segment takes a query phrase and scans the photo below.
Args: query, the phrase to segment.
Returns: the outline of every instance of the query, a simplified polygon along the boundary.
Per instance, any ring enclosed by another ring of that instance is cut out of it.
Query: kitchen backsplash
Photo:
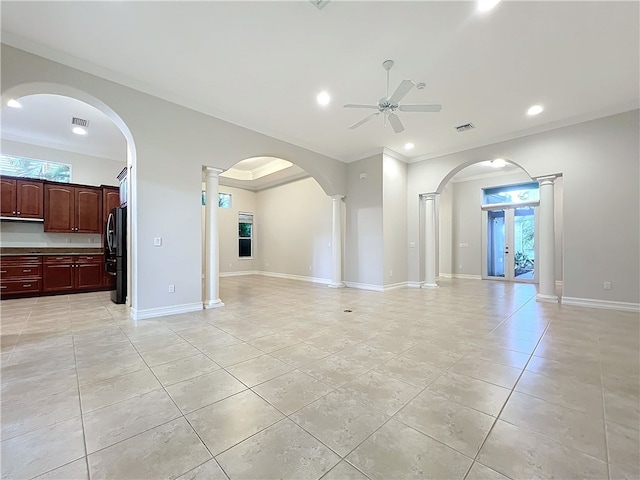
[[[102,247],[102,236],[95,234],[77,234],[55,233],[45,233],[43,222],[38,222],[2,221],[0,224],[0,247]]]

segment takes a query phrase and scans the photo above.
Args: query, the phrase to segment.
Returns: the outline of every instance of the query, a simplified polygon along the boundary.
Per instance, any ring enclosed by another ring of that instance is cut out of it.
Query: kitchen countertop
[[[104,250],[101,248],[67,247],[0,247],[0,256],[38,255],[41,256],[56,255],[99,255],[104,254]]]

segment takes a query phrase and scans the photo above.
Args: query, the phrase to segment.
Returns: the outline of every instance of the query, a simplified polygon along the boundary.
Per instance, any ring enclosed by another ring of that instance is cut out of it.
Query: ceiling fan
[[[414,81],[408,80],[403,80],[392,95],[389,97],[389,72],[395,62],[391,60],[385,60],[382,65],[387,72],[387,92],[386,96],[380,99],[376,105],[350,104],[344,105],[344,108],[352,108],[375,109],[378,111],[366,117],[348,128],[354,129],[366,123],[378,115],[383,114],[385,119],[388,119],[395,133],[400,133],[405,130],[400,118],[396,115],[395,111],[414,112],[440,112],[443,105],[435,104],[412,104],[400,105],[398,104],[415,85]]]

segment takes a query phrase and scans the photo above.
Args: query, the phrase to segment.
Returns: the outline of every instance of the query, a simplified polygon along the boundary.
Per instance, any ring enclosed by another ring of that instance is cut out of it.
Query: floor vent
[[[468,123],[455,127],[455,129],[459,132],[463,132],[469,130],[476,128],[475,127],[472,123]]]

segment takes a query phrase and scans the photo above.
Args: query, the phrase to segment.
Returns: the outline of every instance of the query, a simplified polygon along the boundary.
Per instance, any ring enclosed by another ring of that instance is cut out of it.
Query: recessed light
[[[493,9],[500,1],[501,0],[478,0],[477,3],[477,10],[482,13],[487,12]]]
[[[409,142],[404,145],[405,150],[410,150],[414,148],[416,146],[413,143]]]
[[[493,168],[501,168],[505,167],[507,163],[504,159],[498,158],[499,159],[495,159],[490,162]]]
[[[18,101],[14,99],[10,99],[7,103],[7,106],[11,108],[22,108],[22,106]]]
[[[545,109],[540,105],[535,105],[531,107],[530,107],[527,112],[528,115],[531,116],[537,115],[543,111]]]
[[[329,104],[331,99],[330,95],[325,91],[321,91],[317,96],[317,101],[320,105],[325,106]]]
[[[85,128],[78,126],[76,126],[72,128],[72,132],[75,134],[80,135],[85,135],[87,134],[87,130]]]

